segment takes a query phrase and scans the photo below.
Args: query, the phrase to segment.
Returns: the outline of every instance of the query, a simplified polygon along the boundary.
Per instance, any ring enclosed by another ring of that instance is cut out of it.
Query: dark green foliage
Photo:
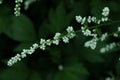
[[[14,10],[13,10],[15,5],[13,0],[3,0],[3,4],[0,4],[0,80],[105,80],[106,77],[111,77],[115,79],[113,80],[120,80],[120,61],[117,60],[120,56],[120,50],[119,46],[117,49],[107,52],[109,53],[101,54],[99,51],[100,48],[108,43],[113,42],[118,42],[120,41],[119,37],[117,38],[111,37],[103,43],[99,42],[96,49],[94,50],[89,49],[84,47],[84,42],[88,40],[90,40],[84,36],[80,33],[77,33],[77,36],[73,39],[70,40],[69,44],[64,44],[61,40],[60,45],[57,46],[53,45],[49,47],[47,47],[45,51],[38,49],[31,55],[28,56],[24,59],[17,63],[11,67],[6,66],[7,62],[8,58],[9,59],[16,54],[21,52],[23,50],[21,49],[26,49],[30,47],[34,42],[39,43],[40,38],[51,39],[52,39],[54,35],[56,32],[65,33],[65,31],[68,26],[72,26],[76,30],[81,28],[81,25],[76,22],[75,20],[75,16],[78,15],[87,16],[91,15],[100,18],[103,7],[107,6],[110,7],[110,19],[113,20],[119,20],[120,18],[120,4],[119,6],[120,1],[118,0],[38,0],[32,4],[30,6],[28,10],[24,10],[24,5],[22,5],[21,10],[21,16],[17,17],[16,18],[13,14]],[[108,33],[116,31],[118,24],[120,27],[120,23],[112,25],[108,25],[111,27],[105,26],[103,26],[99,33],[104,33],[107,31]],[[59,70],[59,65],[63,65],[63,70]],[[93,27],[93,24],[89,25]]]

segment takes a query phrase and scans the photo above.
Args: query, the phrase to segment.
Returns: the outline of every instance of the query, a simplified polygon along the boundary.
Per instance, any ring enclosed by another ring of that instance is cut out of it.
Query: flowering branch
[[[45,50],[47,46],[51,46],[51,44],[58,45],[59,45],[59,42],[62,41],[65,43],[69,43],[69,39],[71,39],[75,37],[77,33],[82,32],[84,36],[89,36],[93,37],[92,39],[86,42],[85,42],[84,46],[86,47],[90,47],[93,51],[95,49],[98,41],[101,40],[99,41],[104,41],[107,37],[112,36],[117,36],[120,31],[120,27],[118,27],[118,31],[115,32],[111,34],[106,33],[102,34],[99,38],[97,32],[96,33],[97,29],[95,28],[99,28],[103,26],[117,23],[120,23],[120,21],[111,21],[107,22],[109,19],[108,18],[109,12],[109,8],[107,7],[106,6],[103,10],[102,15],[104,16],[100,19],[95,18],[97,17],[90,17],[92,16],[87,17],[83,17],[83,18],[80,16],[76,16],[76,21],[82,25],[83,25],[80,30],[74,31],[72,26],[68,26],[67,30],[66,28],[67,33],[66,34],[62,34],[58,32],[56,33],[55,34],[55,35],[52,40],[50,39],[44,40],[46,39],[40,39],[40,43],[39,44],[35,43],[28,49],[23,49],[23,51],[19,54],[18,54],[10,59],[7,64],[8,66],[12,66],[15,63],[19,61],[21,61],[21,59],[26,57],[28,53],[30,55],[35,52],[36,49],[40,48],[41,50]],[[87,27],[86,23],[92,23],[92,22],[96,24],[98,24],[92,27]],[[104,52],[108,50],[109,49],[105,50],[106,49],[105,47],[103,51],[103,48],[101,48],[100,52]],[[106,23],[102,23],[103,22],[105,22],[106,22]],[[111,49],[111,48],[112,47],[108,48]],[[114,46],[113,44],[113,46],[112,49]]]

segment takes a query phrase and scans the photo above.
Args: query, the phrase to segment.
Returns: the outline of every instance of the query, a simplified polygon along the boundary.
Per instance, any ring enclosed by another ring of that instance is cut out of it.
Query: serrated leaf
[[[5,33],[11,38],[18,41],[24,41],[22,42],[29,41],[35,41],[36,39],[36,35],[34,27],[32,23],[28,17],[24,15],[22,15],[18,17],[14,16],[13,16],[12,20],[13,22],[11,26],[6,29]]]

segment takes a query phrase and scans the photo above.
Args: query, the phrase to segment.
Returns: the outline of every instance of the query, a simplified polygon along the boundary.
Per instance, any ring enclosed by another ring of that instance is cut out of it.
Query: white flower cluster
[[[100,19],[97,19],[97,18],[93,16],[94,17],[89,16],[87,17],[83,17],[83,19],[80,15],[75,17],[77,22],[80,23],[81,23],[81,25],[85,24],[86,22],[89,23],[93,22],[94,23],[100,24],[102,22],[108,21],[108,19],[109,11],[110,11],[108,7],[105,7],[103,10],[102,15],[104,16]]]
[[[102,34],[102,36],[100,38],[101,41],[104,41],[108,35],[108,33],[106,33]]]
[[[15,63],[19,61],[21,61],[21,59],[26,57],[28,53],[29,54],[32,54],[35,50],[36,49],[38,48],[38,44],[36,43],[32,45],[33,46],[29,48],[31,49],[22,49],[24,50],[20,53],[22,54],[18,54],[10,59],[7,64],[9,66],[11,66]]]
[[[102,12],[103,17],[101,19],[102,22],[108,21],[109,12],[110,12],[109,8],[108,7],[104,7],[103,11]]]
[[[93,17],[89,16],[88,17],[81,17],[81,16],[77,16],[75,17],[76,18],[76,20],[78,23],[81,23],[81,25],[85,25],[81,27],[81,30],[82,30],[83,35],[85,35],[85,36],[90,36],[94,38],[86,42],[86,41],[84,45],[85,47],[90,47],[91,49],[95,49],[96,48],[97,42],[99,39],[97,38],[97,34],[95,33],[96,29],[93,30],[91,31],[90,29],[88,29],[88,27],[85,26],[86,25],[86,23],[91,23],[92,22],[92,23],[100,24],[102,22],[108,21],[109,9],[108,7],[105,7],[102,12],[102,15],[103,17],[101,19],[97,19],[96,17],[93,16]],[[100,38],[101,41],[105,40],[108,35],[107,33],[104,34]],[[92,32],[92,31],[94,31]]]
[[[118,46],[120,46],[120,44],[118,43],[112,42],[114,43],[111,43],[107,45],[106,46],[101,48],[100,51],[100,53],[104,53],[109,51]]]
[[[87,28],[88,27],[83,27],[83,25],[81,28],[83,35],[88,36],[98,37],[97,36],[97,34],[90,32],[92,31]]]
[[[27,10],[31,4],[35,2],[37,0],[25,0],[24,5],[24,9]]]
[[[20,9],[21,3],[24,1],[22,0],[15,0],[15,4],[16,4],[14,9],[15,13],[14,11],[15,16],[19,16],[20,14],[21,7]]]
[[[86,47],[90,47],[93,51],[95,49],[97,44],[98,38],[96,38],[98,37],[94,38],[86,42],[85,42],[84,46]]]
[[[35,49],[40,48],[41,50],[45,50],[46,48],[46,46],[51,46],[51,44],[59,45],[59,41],[62,39],[64,43],[69,43],[69,39],[73,38],[74,36],[75,38],[75,33],[72,26],[68,26],[67,30],[66,28],[67,34],[63,36],[61,36],[61,33],[56,33],[54,37],[53,36],[53,40],[47,39],[49,40],[41,39],[40,40],[40,45],[36,43],[32,45],[33,46],[29,48],[31,49],[23,49],[23,51],[19,54],[18,54],[10,59],[7,64],[9,66],[11,66],[15,63],[19,61],[21,61],[21,59],[26,57],[28,53],[29,54],[30,54],[34,53]],[[62,69],[61,66],[60,69]]]
[[[97,34],[96,33],[92,33],[90,29],[89,31],[89,29],[85,27],[81,27],[81,28],[83,35],[88,36],[92,36],[94,38],[90,40],[86,42],[85,42],[84,46],[87,47],[89,47],[94,50],[96,48],[97,42],[98,41]]]
[[[102,14],[104,16],[108,16],[110,11],[108,7],[104,7]]]

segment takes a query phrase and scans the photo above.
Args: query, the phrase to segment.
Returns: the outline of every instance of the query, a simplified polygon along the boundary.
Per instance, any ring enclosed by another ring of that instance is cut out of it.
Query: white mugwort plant
[[[109,20],[108,18],[109,14],[109,10],[110,11],[108,7],[105,7],[102,12],[102,16],[101,19],[97,19],[96,17],[92,16],[85,17],[81,17],[80,15],[75,17],[77,22],[80,23],[81,27],[82,26],[80,30],[76,31],[75,32],[72,26],[68,26],[68,28],[66,30],[67,33],[66,34],[62,34],[58,32],[56,33],[55,34],[53,38],[54,39],[50,39],[44,40],[46,39],[41,38],[39,44],[36,43],[32,45],[29,49],[23,49],[23,51],[19,54],[18,54],[10,59],[9,60],[7,64],[8,66],[12,66],[14,64],[19,61],[21,61],[21,59],[27,57],[28,53],[30,55],[35,52],[36,49],[46,50],[47,45],[48,46],[51,46],[52,44],[59,45],[60,41],[63,41],[65,43],[69,43],[69,40],[75,37],[77,32],[82,32],[84,36],[88,37],[92,37],[92,39],[85,42],[84,45],[84,46],[88,48],[88,47],[92,49],[93,50],[95,50],[97,46],[97,43],[100,39],[100,41],[104,41],[109,35],[107,32],[101,35],[101,37],[99,36],[98,35],[96,32],[97,31],[96,26],[92,28],[91,29],[88,25],[88,23],[91,24],[89,23],[94,23],[98,25],[103,22],[105,22]],[[102,47],[100,50],[101,53],[104,53],[112,49],[117,46],[120,46],[120,44],[118,44],[114,42],[110,44],[105,46],[106,47]],[[15,11],[16,16],[19,16],[20,14],[20,6],[23,1],[21,0],[16,0],[16,4]],[[120,33],[120,28],[119,26],[116,34],[113,34],[113,36],[119,36],[117,35],[119,31]],[[61,66],[60,64],[58,67],[59,70],[62,70],[63,68],[62,64]]]
[[[24,0],[15,0],[15,4],[16,4],[14,9],[15,13],[14,11],[15,16],[20,16],[21,4],[23,1]]]

